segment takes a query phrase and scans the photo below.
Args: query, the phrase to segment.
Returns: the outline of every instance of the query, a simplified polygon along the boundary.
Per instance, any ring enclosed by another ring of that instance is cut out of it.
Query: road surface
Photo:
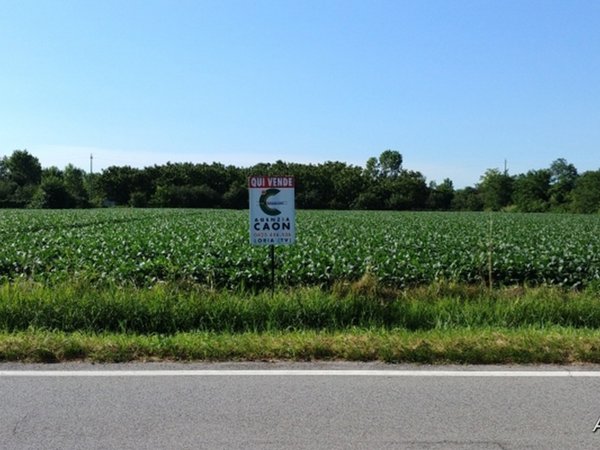
[[[600,367],[435,367],[340,363],[302,364],[266,363],[256,364],[183,364],[98,365],[76,364],[43,366],[0,363],[0,449],[63,449],[90,448],[150,449],[157,448],[182,449],[337,449],[519,449],[600,448]]]

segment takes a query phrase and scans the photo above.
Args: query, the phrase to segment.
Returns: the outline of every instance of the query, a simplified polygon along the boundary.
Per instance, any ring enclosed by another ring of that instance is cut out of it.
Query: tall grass
[[[148,288],[112,286],[94,287],[81,283],[67,283],[51,287],[29,282],[0,285],[0,330],[6,332],[22,331],[32,328],[67,332],[80,331],[89,332],[168,333],[197,331],[212,332],[250,332],[306,330],[342,330],[356,327],[415,330],[446,330],[462,328],[501,327],[505,328],[557,326],[579,328],[600,328],[600,297],[597,290],[574,292],[550,287],[497,289],[491,292],[485,287],[460,286],[439,284],[406,291],[379,291],[376,287],[363,284],[326,291],[315,288],[298,288],[288,291],[278,291],[272,296],[268,293],[237,293],[163,284]]]

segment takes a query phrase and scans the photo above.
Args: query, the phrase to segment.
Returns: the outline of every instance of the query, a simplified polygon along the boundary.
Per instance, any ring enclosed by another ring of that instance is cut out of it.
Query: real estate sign
[[[250,215],[250,243],[254,245],[284,245],[293,244],[295,240],[295,201],[294,176],[250,176],[248,180]]]

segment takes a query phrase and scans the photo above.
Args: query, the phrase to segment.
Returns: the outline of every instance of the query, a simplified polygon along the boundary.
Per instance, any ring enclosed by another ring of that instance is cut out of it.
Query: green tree
[[[63,181],[66,189],[74,204],[74,207],[79,208],[84,208],[89,207],[89,196],[85,186],[85,172],[82,170],[73,166],[72,164],[68,164],[65,168],[63,174]]]
[[[403,159],[401,154],[397,151],[388,149],[384,151],[380,154],[379,158],[371,157],[367,160],[364,172],[365,176],[370,179],[385,178],[393,178],[398,176],[401,172]]]
[[[0,161],[0,181],[8,180],[9,176],[8,169],[6,165],[6,157],[3,157]]]
[[[379,196],[374,192],[368,189],[368,191],[360,193],[357,198],[353,204],[353,209],[364,210],[374,210],[383,209],[383,205]]]
[[[473,187],[467,187],[455,191],[454,196],[452,202],[452,209],[458,211],[479,211],[483,210],[483,201],[481,195],[477,189]]]
[[[544,212],[548,210],[549,206],[551,171],[543,168],[542,170],[532,170],[524,174],[518,175],[515,179],[513,185],[513,202],[519,211],[526,212]]]
[[[104,200],[114,202],[118,205],[128,205],[130,201],[130,196],[132,192],[140,191],[134,184],[135,176],[139,174],[140,170],[127,166],[111,166],[104,170],[99,177],[97,181],[97,185],[100,189]]]
[[[18,187],[15,183],[6,179],[0,178],[0,208],[9,208],[23,206],[15,202],[15,193]]]
[[[497,169],[488,169],[481,178],[478,188],[482,195],[483,205],[486,210],[498,211],[510,204],[512,196],[513,184],[513,178],[506,173],[502,173]]]
[[[15,150],[10,157],[4,157],[3,162],[4,170],[10,180],[15,182],[18,186],[37,185],[41,182],[42,168],[38,159],[27,152],[27,150]]]
[[[600,212],[600,170],[596,171],[589,171],[582,174],[577,180],[574,188],[572,192],[572,211],[579,213],[595,213]]]
[[[130,199],[129,203],[131,207],[138,208],[144,208],[148,206],[148,202],[149,202],[148,198],[145,192],[135,191],[130,194]]]
[[[429,197],[427,201],[427,205],[428,209],[439,210],[450,210],[454,196],[454,191],[453,182],[447,177],[439,186],[435,182],[431,182],[429,188]]]
[[[74,208],[76,205],[74,199],[65,186],[64,172],[52,165],[51,167],[43,169],[41,183],[33,196],[29,206],[33,208],[61,209],[68,208]]]
[[[15,207],[14,200],[14,194],[18,187],[18,186],[15,182],[10,180],[9,175],[8,169],[6,166],[6,156],[0,160],[0,208]]]
[[[191,185],[184,185],[182,186],[173,185],[169,186],[158,186],[155,194],[150,203],[154,206],[178,208],[212,208],[220,205],[220,195],[213,189],[206,185],[195,186]]]
[[[372,180],[376,179],[379,175],[380,171],[380,163],[376,157],[370,157],[366,162],[364,174],[367,179]]]
[[[100,185],[101,174],[95,173],[87,174],[84,179],[84,184],[87,196],[90,206],[97,207],[101,207],[104,199],[105,199],[102,189]]]
[[[549,170],[551,174],[550,186],[550,200],[551,204],[554,209],[566,210],[571,199],[570,195],[575,186],[578,176],[578,172],[574,165],[569,163],[563,158],[559,158],[552,163]]]
[[[333,181],[330,176],[331,172],[331,168],[326,168],[322,165],[318,165],[310,164],[306,165],[300,164],[291,164],[288,168],[289,173],[295,176],[296,186],[296,206],[301,209],[328,209],[335,195]],[[282,173],[280,169],[276,173]]]
[[[15,150],[12,155],[3,157],[0,170],[2,179],[2,185],[0,188],[0,194],[5,195],[4,199],[0,198],[0,201],[7,206],[18,207],[25,207],[30,203],[36,191],[41,180],[42,169],[39,160],[30,154],[25,150]]]
[[[381,153],[379,160],[379,165],[382,177],[396,177],[401,173],[403,159],[401,154],[397,151],[388,149]]]
[[[246,185],[238,181],[234,181],[229,187],[229,189],[223,195],[223,206],[227,208],[234,209],[241,209],[248,208],[248,189]]]
[[[425,208],[428,195],[428,190],[425,178],[419,171],[404,171],[396,177],[386,179],[382,182],[384,199],[383,198],[386,209],[399,210],[419,210]]]
[[[365,184],[361,168],[337,162],[335,163],[328,163],[331,169],[330,174],[333,186],[334,194],[333,198],[330,202],[330,208],[334,209],[343,210],[352,208],[359,196],[365,190]]]
[[[32,199],[30,206],[34,208],[61,209],[74,207],[74,202],[67,190],[62,179],[54,176],[51,176],[43,179],[38,190],[37,190]]]

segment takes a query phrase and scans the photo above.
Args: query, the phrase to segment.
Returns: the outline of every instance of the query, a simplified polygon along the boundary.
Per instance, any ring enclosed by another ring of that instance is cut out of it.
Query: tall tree
[[[425,208],[428,195],[428,190],[425,178],[419,171],[403,171],[399,176],[392,178],[387,178],[382,181],[383,192],[385,196],[383,200],[386,209],[399,210],[419,210]]]
[[[72,200],[75,207],[80,208],[84,208],[89,206],[89,198],[88,193],[85,187],[85,174],[83,170],[75,167],[71,164],[68,164],[64,169],[63,180],[65,188]]]
[[[371,157],[367,160],[365,170],[364,172],[367,177],[371,179],[384,178],[393,178],[397,176],[401,173],[403,159],[401,154],[397,151],[388,149],[384,151],[380,154],[379,158]]]
[[[379,160],[380,171],[382,176],[387,177],[394,177],[398,176],[401,170],[402,166],[403,159],[401,154],[397,151],[388,149],[381,153]]]
[[[8,170],[6,166],[6,157],[0,159],[0,208],[14,207],[14,194],[17,188],[17,184],[10,180]]]
[[[364,175],[370,180],[374,180],[379,176],[380,170],[380,163],[376,157],[370,157],[366,162],[364,171]]]
[[[596,171],[589,171],[584,173],[578,178],[572,193],[572,211],[580,213],[595,213],[600,212],[600,170]]]
[[[334,197],[330,202],[330,207],[334,209],[350,209],[357,199],[360,194],[364,189],[364,180],[361,174],[362,168],[349,165],[340,162],[332,163],[326,163],[330,170],[330,176],[332,181],[334,193]]]
[[[135,177],[141,170],[127,166],[111,166],[104,170],[97,180],[98,185],[103,193],[105,200],[113,201],[118,205],[129,205],[131,193],[137,191],[134,181]]]
[[[497,169],[488,169],[481,178],[478,188],[482,196],[484,208],[488,210],[498,211],[509,205],[512,197],[513,182],[513,178],[509,176],[506,172],[502,173]]]
[[[5,156],[2,160],[2,176],[4,180],[1,187],[2,195],[6,196],[2,202],[5,206],[20,207],[25,207],[30,203],[36,191],[41,180],[42,172],[41,164],[38,159],[27,152],[27,150],[15,150],[11,156]]]
[[[439,210],[450,210],[455,193],[452,181],[448,178],[445,178],[442,183],[438,185],[434,182],[431,182],[429,188],[429,197],[427,201],[427,205],[428,209]]]
[[[15,150],[10,157],[4,157],[3,162],[4,170],[7,174],[9,179],[22,187],[28,185],[36,185],[41,182],[42,170],[41,164],[37,158],[29,154],[27,150]]]
[[[452,203],[452,209],[459,211],[479,211],[483,210],[483,201],[481,195],[476,188],[472,187],[465,187],[467,188],[460,189],[455,192]]]
[[[575,186],[578,176],[578,172],[574,165],[569,163],[563,158],[559,158],[552,163],[549,170],[551,174],[550,200],[553,207],[559,209],[565,209],[570,200],[570,195]]]
[[[32,208],[41,208],[56,209],[71,208],[75,207],[74,200],[67,191],[64,181],[64,172],[55,166],[42,169],[42,177],[40,185],[37,188],[28,206]]]
[[[519,211],[526,212],[544,212],[548,210],[549,206],[551,171],[546,169],[540,170],[532,170],[524,174],[519,175],[515,178],[513,188],[513,202]]]
[[[4,158],[0,159],[0,180],[8,180],[9,175],[8,173],[8,169],[6,165],[6,157],[2,157]]]

